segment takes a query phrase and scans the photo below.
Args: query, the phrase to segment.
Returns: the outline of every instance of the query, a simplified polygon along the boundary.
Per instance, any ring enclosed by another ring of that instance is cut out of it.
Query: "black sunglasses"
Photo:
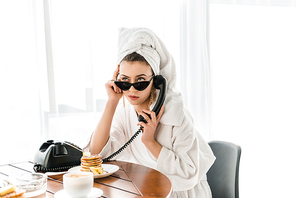
[[[149,85],[151,81],[154,77],[154,74],[149,81],[143,81],[134,83],[130,83],[122,81],[116,81],[114,82],[121,90],[125,91],[129,90],[132,85],[136,90],[141,91],[145,90]]]

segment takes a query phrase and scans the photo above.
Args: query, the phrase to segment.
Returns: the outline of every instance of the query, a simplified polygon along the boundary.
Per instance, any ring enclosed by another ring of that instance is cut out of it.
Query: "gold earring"
[[[123,96],[123,106],[125,109],[125,98],[123,94],[122,98]]]

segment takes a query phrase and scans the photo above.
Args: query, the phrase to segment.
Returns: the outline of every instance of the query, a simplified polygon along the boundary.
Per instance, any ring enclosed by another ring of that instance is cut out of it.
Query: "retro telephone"
[[[55,142],[52,140],[47,140],[49,141],[43,143],[39,149],[37,151],[35,155],[34,162],[35,163],[34,168],[35,172],[46,172],[50,171],[54,172],[59,171],[64,171],[74,166],[80,165],[80,160],[83,154],[82,149],[72,143],[68,142],[61,142],[59,141]]]
[[[156,75],[153,79],[153,84],[155,88],[160,90],[159,95],[154,107],[153,107],[152,111],[154,111],[156,115],[157,116],[164,102],[166,94],[166,78],[161,75]],[[110,159],[111,159],[123,151],[142,131],[142,127],[139,128],[139,129],[124,145],[115,152],[109,156],[103,159],[103,162],[110,161]],[[138,121],[141,122],[147,123],[147,122],[141,114],[138,118]],[[149,114],[148,116],[150,117]]]

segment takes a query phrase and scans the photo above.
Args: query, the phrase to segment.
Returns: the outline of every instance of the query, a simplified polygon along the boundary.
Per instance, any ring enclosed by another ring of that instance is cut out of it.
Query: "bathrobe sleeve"
[[[165,174],[169,178],[172,183],[174,191],[183,191],[188,190],[192,188],[198,184],[202,180],[206,180],[206,174],[209,169],[214,162],[215,158],[209,146],[198,133],[194,127],[192,120],[189,114],[185,113],[181,126],[169,126],[171,129],[171,136],[169,140],[171,146],[163,146],[157,161],[157,170]]]
[[[123,118],[125,117],[124,115],[125,113],[122,108],[118,108],[120,109],[117,109],[113,118],[111,127],[110,136],[106,144],[102,150],[100,154],[102,157],[103,158],[107,157],[119,149],[125,142],[125,135],[124,128],[123,123],[124,125]],[[122,153],[112,159],[116,159],[119,155],[120,156],[125,152],[122,152]]]

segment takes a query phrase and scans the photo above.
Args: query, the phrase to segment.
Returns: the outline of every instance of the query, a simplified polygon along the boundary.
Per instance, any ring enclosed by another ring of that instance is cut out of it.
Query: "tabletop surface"
[[[143,197],[147,198],[158,197],[171,197],[171,183],[167,177],[161,173],[153,169],[140,165],[126,162],[118,161],[113,161],[111,162],[103,162],[109,164],[113,164],[119,166],[119,170],[113,174],[107,177],[103,178],[98,178],[94,180],[94,187],[99,188],[103,191],[103,198],[120,198]],[[11,176],[28,172],[34,172],[33,167],[34,164],[31,162],[23,162],[19,163],[8,164],[4,165],[0,165],[0,178],[3,178]],[[53,198],[55,193],[63,189],[63,174],[59,174],[61,175],[48,176],[47,189],[46,193],[38,196],[35,198]]]

